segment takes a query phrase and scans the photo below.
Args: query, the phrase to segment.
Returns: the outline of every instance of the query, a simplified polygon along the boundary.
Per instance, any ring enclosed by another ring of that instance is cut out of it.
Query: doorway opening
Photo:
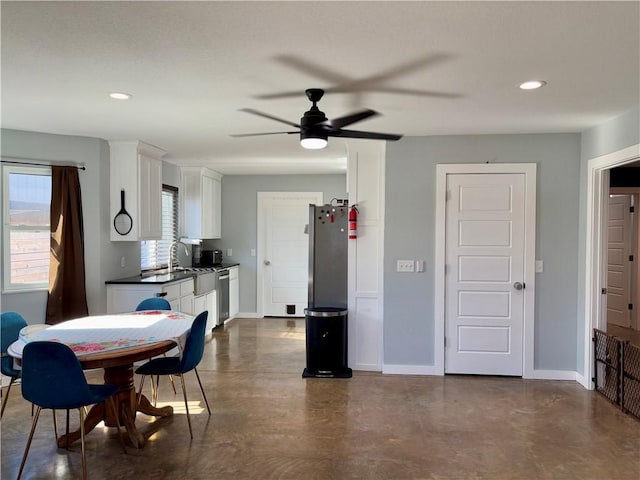
[[[590,160],[588,164],[587,181],[587,233],[585,253],[585,313],[584,334],[583,377],[577,376],[578,381],[588,389],[594,389],[593,379],[595,374],[593,363],[594,353],[592,338],[594,328],[605,331],[607,327],[607,286],[609,282],[608,273],[608,229],[610,186],[610,173],[613,168],[634,163],[640,161],[640,143],[627,148],[599,157]]]

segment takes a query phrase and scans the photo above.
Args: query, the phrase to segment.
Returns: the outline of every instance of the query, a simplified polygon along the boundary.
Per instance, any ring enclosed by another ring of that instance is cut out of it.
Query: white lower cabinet
[[[207,334],[217,325],[217,312],[216,291],[214,290],[206,294],[194,297],[194,314],[196,315],[207,309],[208,314],[206,330]]]
[[[239,311],[239,267],[236,266],[229,268],[229,319],[231,319],[238,315]]]
[[[191,314],[194,314],[194,283],[192,278],[186,279],[164,284],[107,284],[107,313],[119,313],[135,311],[136,307],[143,299],[153,297],[160,296],[166,299],[171,305],[171,309]]]

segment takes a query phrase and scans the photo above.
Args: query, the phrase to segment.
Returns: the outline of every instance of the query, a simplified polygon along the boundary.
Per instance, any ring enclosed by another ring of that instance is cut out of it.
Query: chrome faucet
[[[180,240],[175,240],[170,244],[169,251],[169,261],[168,272],[171,273],[173,272],[173,266],[174,246],[177,246],[178,244],[182,244],[186,255],[189,256],[189,252],[185,243],[184,243]]]

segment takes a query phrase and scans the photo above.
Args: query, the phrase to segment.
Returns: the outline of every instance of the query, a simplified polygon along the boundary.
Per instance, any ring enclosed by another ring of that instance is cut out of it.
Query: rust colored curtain
[[[83,223],[80,187],[78,169],[74,167],[66,167],[52,166],[52,193],[50,215],[50,260],[49,289],[46,316],[46,324],[55,324],[63,321],[88,315],[86,296],[84,253]]]

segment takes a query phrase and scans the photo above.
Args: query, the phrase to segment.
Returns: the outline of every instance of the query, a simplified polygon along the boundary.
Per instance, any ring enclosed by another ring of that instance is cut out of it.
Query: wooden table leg
[[[142,448],[146,441],[144,435],[135,427],[136,410],[152,416],[165,417],[173,415],[173,407],[169,406],[157,408],[152,405],[144,395],[141,397],[140,406],[136,408],[136,396],[133,380],[134,376],[132,363],[121,366],[105,368],[104,378],[105,384],[115,384],[119,386],[119,390],[115,397],[119,415],[120,425],[124,426],[132,445],[136,448]],[[106,408],[104,403],[93,405],[85,420],[85,434],[87,434],[102,421],[109,427],[117,427],[117,421],[110,409]],[[80,429],[61,436],[57,440],[58,447],[62,448],[67,445],[67,437],[70,444],[81,438]]]
[[[164,417],[173,416],[173,406],[156,407],[152,405],[146,396],[142,395],[137,410],[141,412],[151,416]]]

